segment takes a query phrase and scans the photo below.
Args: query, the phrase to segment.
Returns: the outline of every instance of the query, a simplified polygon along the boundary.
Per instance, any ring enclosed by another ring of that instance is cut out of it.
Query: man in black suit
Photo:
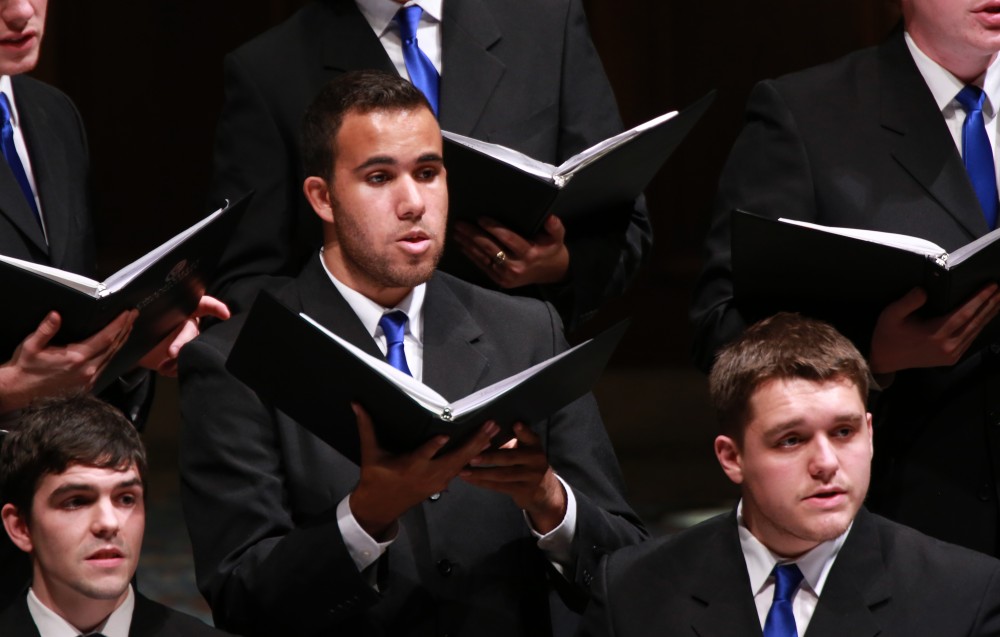
[[[119,411],[94,397],[83,396],[48,400],[25,410],[0,450],[0,485],[3,527],[19,549],[31,555],[34,575],[30,589],[0,615],[0,634],[43,637],[99,633],[107,637],[132,637],[222,635],[197,620],[151,601],[134,591],[131,583],[139,558],[145,524],[144,496],[147,461],[138,433]]]
[[[225,253],[220,295],[237,308],[246,308],[259,288],[269,287],[262,275],[294,276],[318,246],[319,223],[299,189],[304,176],[300,162],[299,124],[306,106],[325,83],[346,70],[372,68],[407,75],[400,50],[399,30],[392,19],[402,3],[390,0],[323,0],[309,4],[284,23],[230,53],[225,62],[226,100],[216,134],[213,199],[252,189],[257,192],[242,226]],[[614,97],[590,37],[580,0],[548,0],[528,3],[506,0],[471,0],[449,3],[424,1],[418,40],[440,72],[440,123],[447,130],[509,147],[555,165],[622,129]],[[538,236],[522,238],[486,218],[477,225],[458,223],[453,240],[489,280],[456,253],[445,255],[445,270],[508,288],[521,288],[554,303],[569,326],[581,323],[608,299],[621,293],[648,256],[653,234],[642,200],[602,212],[597,220],[563,224],[553,217]]]
[[[616,552],[603,560],[581,633],[587,637],[692,636],[708,637],[847,636],[965,637],[1000,634],[1000,561],[929,537],[866,511],[862,506],[868,487],[872,454],[872,419],[864,407],[870,378],[866,362],[850,342],[827,324],[786,312],[752,326],[721,351],[710,377],[710,388],[723,433],[715,439],[715,453],[726,475],[741,488],[742,497],[737,509],[672,536]]]
[[[207,332],[182,352],[180,373],[183,422],[181,449],[182,500],[192,539],[199,582],[219,626],[243,634],[317,634],[412,635],[442,634],[551,635],[549,595],[554,589],[573,608],[585,602],[592,571],[601,552],[641,540],[646,533],[621,496],[621,477],[592,396],[581,398],[531,429],[521,426],[501,450],[483,451],[498,429],[489,421],[458,448],[436,457],[448,438],[438,435],[410,453],[391,454],[379,448],[363,406],[354,406],[357,423],[347,405],[330,404],[330,427],[358,433],[359,449],[334,449],[267,404],[225,370],[225,360],[245,317],[239,316]],[[480,289],[434,269],[443,248],[448,203],[440,131],[424,95],[393,73],[368,71],[343,74],[322,91],[307,113],[304,128],[307,197],[323,222],[324,247],[278,297],[372,355],[383,358],[388,345],[383,316],[405,311],[407,319],[402,348],[411,374],[449,399],[456,399],[557,354],[566,347],[558,317],[548,304]]]
[[[990,9],[947,0],[903,0],[903,28],[878,47],[859,51],[835,62],[757,85],[748,101],[746,125],[732,151],[720,181],[713,225],[708,238],[709,255],[691,313],[697,329],[696,359],[707,370],[717,349],[759,316],[733,299],[729,213],[736,207],[774,218],[785,217],[824,224],[902,233],[926,238],[951,252],[991,230],[963,164],[961,133],[967,114],[955,97],[967,83],[986,89],[986,112],[992,114],[1000,100],[1000,71],[996,63],[1000,34]],[[849,299],[838,299],[843,311],[833,322],[867,354],[883,393],[872,406],[879,426],[870,506],[877,511],[934,536],[994,555],[1000,550],[1000,346],[969,348],[1000,308],[1000,292],[991,284],[946,317],[926,317],[919,311],[926,294],[915,289],[874,317],[859,316]],[[987,133],[994,135],[996,120],[988,117]],[[788,299],[787,309],[797,309],[796,299]]]

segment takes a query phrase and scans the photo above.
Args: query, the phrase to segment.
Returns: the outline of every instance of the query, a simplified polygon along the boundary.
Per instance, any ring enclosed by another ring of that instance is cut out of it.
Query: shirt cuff
[[[544,535],[537,532],[531,525],[530,516],[522,512],[531,532],[537,539],[537,545],[546,555],[558,572],[563,575],[567,569],[571,570],[573,561],[571,551],[576,529],[577,513],[577,506],[573,491],[561,477],[555,474],[563,488],[566,496],[566,512],[561,522],[553,529]]]
[[[350,493],[341,500],[336,509],[338,526],[345,545],[353,561],[361,573],[381,557],[395,539],[395,535],[386,542],[378,542],[363,529],[354,517],[349,505]]]

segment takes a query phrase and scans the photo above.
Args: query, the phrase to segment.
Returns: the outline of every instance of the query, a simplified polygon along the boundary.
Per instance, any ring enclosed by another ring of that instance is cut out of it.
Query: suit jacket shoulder
[[[130,637],[205,637],[222,636],[228,634],[207,625],[194,617],[172,609],[152,600],[136,592],[135,607],[129,633]]]

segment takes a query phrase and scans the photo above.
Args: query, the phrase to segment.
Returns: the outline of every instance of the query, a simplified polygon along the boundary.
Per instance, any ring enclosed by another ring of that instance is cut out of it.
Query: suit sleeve
[[[549,461],[554,471],[572,488],[577,504],[576,530],[571,549],[574,568],[565,572],[563,577],[552,577],[569,607],[581,610],[586,603],[599,560],[607,553],[647,539],[647,532],[624,498],[624,480],[593,395],[588,394],[558,412],[550,421],[545,440]],[[551,314],[554,345],[552,355],[567,348],[554,310]]]
[[[273,277],[295,276],[321,236],[317,218],[314,227],[302,228],[304,202],[298,168],[301,162],[295,140],[279,124],[281,116],[272,110],[275,106],[265,96],[265,90],[255,80],[252,72],[236,54],[229,54],[224,63],[225,101],[215,135],[213,177],[210,197],[212,206],[219,206],[224,198],[232,199],[252,190],[256,193],[240,224],[223,253],[218,266],[219,275],[211,290],[229,303],[232,309],[248,309],[259,288],[277,289],[283,281]]]
[[[616,634],[612,618],[613,608],[610,598],[609,583],[611,567],[610,563],[613,557],[609,555],[601,559],[592,589],[591,598],[581,622],[577,637],[611,637]]]
[[[199,338],[182,350],[180,373],[183,426],[181,440],[182,502],[192,541],[199,587],[212,608],[218,626],[239,634],[310,634],[319,627],[330,626],[378,601],[379,594],[365,582],[355,566],[340,535],[334,508],[307,526],[292,518],[281,453],[283,443],[277,430],[273,413],[263,406],[253,392],[226,372],[224,352]]]
[[[559,310],[570,328],[583,322],[600,308],[605,301],[621,294],[633,280],[650,255],[653,237],[644,197],[640,196],[636,201],[604,211],[595,221],[568,225],[566,243],[571,255],[568,284],[547,286],[546,296]],[[571,0],[567,16],[559,118],[559,162],[621,131],[623,127],[611,87],[591,38],[585,14],[579,0]]]
[[[774,218],[784,217],[810,221],[817,220],[817,211],[810,162],[797,129],[795,119],[773,82],[766,81],[758,84],[751,93],[746,112],[746,123],[724,167],[713,209],[713,218],[706,242],[707,260],[697,285],[690,317],[695,327],[694,360],[705,371],[710,369],[718,349],[741,333],[753,318],[733,300],[730,218],[732,209],[738,208]]]

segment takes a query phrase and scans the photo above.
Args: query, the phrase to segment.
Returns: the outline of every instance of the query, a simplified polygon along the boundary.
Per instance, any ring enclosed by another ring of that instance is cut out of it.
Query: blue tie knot
[[[7,93],[0,92],[0,118],[2,118],[2,126],[5,127],[9,126],[11,121],[11,109],[9,99],[6,94]]]
[[[401,9],[396,13],[397,22],[399,26],[401,39],[407,44],[412,44],[416,42],[416,37],[418,25],[423,11],[421,7],[416,5],[411,5]]]
[[[967,85],[957,94],[956,99],[967,113],[981,112],[985,101],[986,95],[979,87],[972,85]]]
[[[775,583],[775,588],[774,601],[790,601],[803,578],[803,575],[797,565],[793,563],[776,565],[774,569]]]
[[[386,338],[387,344],[386,359],[391,366],[407,374],[412,375],[406,362],[404,346],[404,336],[408,317],[403,311],[397,310],[383,314],[378,323]]]

